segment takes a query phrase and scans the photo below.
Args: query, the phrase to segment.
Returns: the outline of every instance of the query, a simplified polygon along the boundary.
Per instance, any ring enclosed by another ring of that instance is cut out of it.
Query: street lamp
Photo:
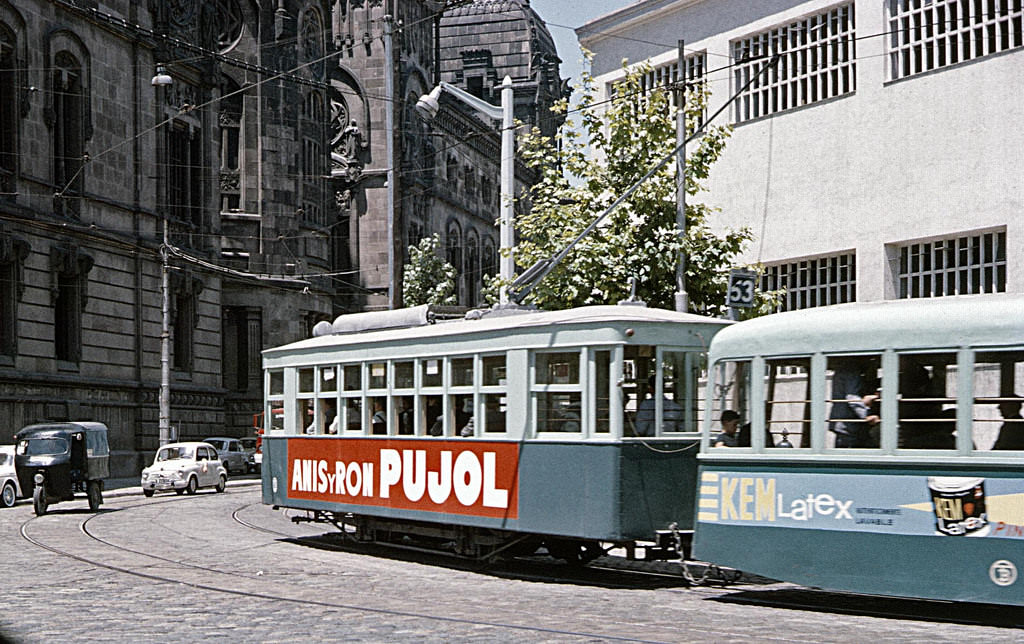
[[[169,270],[168,222],[166,212],[163,221],[163,242],[160,249],[161,261],[161,293],[162,297],[161,340],[161,378],[159,394],[159,416],[158,421],[159,445],[162,446],[170,442],[170,337],[169,327],[170,305]],[[150,82],[160,93],[160,88],[171,85],[173,81],[162,65],[157,65],[156,73]]]
[[[512,80],[506,75],[501,85],[501,104],[500,108],[449,83],[441,82],[430,92],[420,97],[416,104],[416,109],[425,120],[430,121],[435,117],[439,109],[439,100],[442,92],[447,92],[486,117],[501,123],[501,154],[500,177],[501,206],[500,213],[500,235],[501,257],[499,263],[499,274],[502,281],[500,292],[500,306],[504,307],[509,304],[508,285],[511,281],[514,270],[514,261],[512,253],[514,208],[513,199],[514,171],[513,87]]]

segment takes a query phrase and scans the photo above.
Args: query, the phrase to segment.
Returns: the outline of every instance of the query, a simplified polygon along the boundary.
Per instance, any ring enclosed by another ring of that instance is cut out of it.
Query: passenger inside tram
[[[739,427],[740,417],[739,413],[731,409],[727,409],[721,414],[720,421],[722,431],[716,436],[713,442],[713,446],[718,447],[735,447],[739,446],[737,432]]]
[[[950,396],[947,390],[945,361],[950,359],[943,354],[921,357],[905,355],[900,357],[899,386],[900,390],[899,447],[911,449],[955,449],[955,406],[944,410],[943,405],[955,402],[955,396]]]
[[[656,375],[652,374],[648,377],[646,396],[637,408],[636,419],[636,435],[641,436],[655,436],[656,408],[655,388],[656,382]],[[673,432],[682,431],[684,419],[682,407],[665,394],[662,398],[663,411],[662,416],[662,432]]]
[[[1024,450],[1024,419],[1021,415],[1022,399],[1014,395],[1014,399],[1010,399],[1000,402],[998,406],[1003,422],[999,430],[998,437],[993,447],[994,450]]]

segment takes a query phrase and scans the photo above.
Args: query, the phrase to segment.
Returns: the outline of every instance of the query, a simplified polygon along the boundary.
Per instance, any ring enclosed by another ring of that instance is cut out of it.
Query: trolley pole
[[[677,104],[676,121],[676,139],[677,149],[676,182],[677,203],[676,208],[676,222],[680,241],[685,240],[686,233],[686,77],[684,42],[681,38],[678,42],[678,58],[677,62],[678,70],[677,82],[681,88],[676,91]],[[686,255],[684,250],[680,249],[677,259],[676,276],[675,311],[680,312],[688,312],[688,296],[686,292],[685,276],[686,266]]]

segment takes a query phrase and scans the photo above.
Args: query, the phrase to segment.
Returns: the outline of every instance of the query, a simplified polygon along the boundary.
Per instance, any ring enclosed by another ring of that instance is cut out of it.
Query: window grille
[[[856,257],[854,252],[766,266],[761,279],[761,287],[763,291],[784,290],[779,306],[779,311],[795,310],[856,301]]]
[[[849,3],[746,38],[732,42],[735,90],[752,83],[736,100],[735,121],[739,123],[850,93],[856,89],[856,64],[854,7]],[[766,71],[761,70],[776,53],[780,56],[779,62]]]
[[[924,242],[901,245],[898,278],[900,299],[1000,292],[1006,291],[1006,233],[1003,231]]]
[[[1022,21],[1024,17],[1021,0],[893,0],[889,0],[890,63],[891,79],[899,79],[1022,46]]]
[[[641,92],[646,95],[658,87],[667,90],[679,81],[679,67],[676,61],[652,68],[643,75],[640,80]],[[707,65],[706,61],[707,55],[704,50],[684,57],[685,77],[686,82],[692,83],[705,80]],[[678,92],[668,91],[669,104],[674,112],[677,107]]]

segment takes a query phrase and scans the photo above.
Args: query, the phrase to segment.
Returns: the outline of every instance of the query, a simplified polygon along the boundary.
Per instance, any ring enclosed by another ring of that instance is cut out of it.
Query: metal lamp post
[[[162,446],[170,442],[170,338],[169,326],[170,306],[168,240],[168,221],[165,213],[163,220],[163,241],[160,249],[161,261],[161,290],[162,300],[161,311],[162,315],[161,324],[161,378],[159,394],[159,417],[158,421],[159,435],[159,444]],[[157,90],[158,94],[163,90],[159,88],[171,85],[173,81],[162,65],[158,65],[151,83]]]
[[[500,234],[501,256],[499,263],[499,275],[502,281],[500,292],[500,306],[504,307],[509,305],[508,285],[511,281],[514,270],[514,260],[512,251],[513,241],[514,206],[513,199],[515,142],[514,144],[513,85],[510,76],[505,76],[501,86],[501,108],[497,107],[480,98],[446,82],[441,82],[428,94],[421,96],[416,105],[417,111],[428,121],[434,118],[439,109],[439,100],[442,92],[447,92],[486,117],[501,123],[501,154],[500,177],[501,204],[500,215]]]

